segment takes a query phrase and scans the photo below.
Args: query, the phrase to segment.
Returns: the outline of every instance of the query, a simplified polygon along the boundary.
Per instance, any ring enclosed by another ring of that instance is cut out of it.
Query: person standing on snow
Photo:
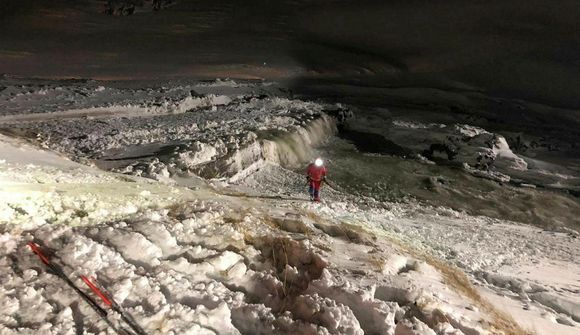
[[[314,162],[309,164],[307,170],[307,180],[309,184],[309,192],[311,201],[320,201],[320,188],[323,181],[325,181],[327,170],[322,159],[317,157]]]

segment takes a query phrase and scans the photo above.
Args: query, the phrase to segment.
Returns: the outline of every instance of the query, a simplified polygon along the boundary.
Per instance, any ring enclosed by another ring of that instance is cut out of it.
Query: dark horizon
[[[413,85],[443,85],[483,90],[492,95],[530,100],[572,109],[580,107],[580,1],[561,0],[557,5],[547,0],[469,1],[446,0],[435,3],[419,1],[280,0],[274,4],[265,0],[239,2],[231,0],[205,1],[111,1],[85,0],[73,1],[3,0],[0,5],[0,72],[23,77],[121,79],[213,78],[218,77],[282,79],[319,78],[356,78],[380,85],[404,81]]]

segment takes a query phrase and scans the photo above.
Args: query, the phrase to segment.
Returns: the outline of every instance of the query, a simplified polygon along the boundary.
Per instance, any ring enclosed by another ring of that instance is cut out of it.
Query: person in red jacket
[[[325,179],[327,170],[322,159],[318,157],[314,162],[309,164],[307,170],[307,178],[309,185],[309,192],[311,201],[320,201],[320,188],[322,183]]]

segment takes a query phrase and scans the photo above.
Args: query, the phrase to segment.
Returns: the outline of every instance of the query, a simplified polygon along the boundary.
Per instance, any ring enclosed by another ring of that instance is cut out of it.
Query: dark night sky
[[[277,78],[311,76],[347,76],[358,75],[389,81],[392,76],[450,79],[497,94],[551,103],[555,105],[580,108],[580,0],[438,0],[382,0],[245,0],[177,1],[174,5],[160,11],[152,11],[149,5],[137,8],[132,16],[116,16],[104,14],[106,1],[90,0],[0,0],[0,72],[23,76],[118,78],[221,77],[258,77]]]

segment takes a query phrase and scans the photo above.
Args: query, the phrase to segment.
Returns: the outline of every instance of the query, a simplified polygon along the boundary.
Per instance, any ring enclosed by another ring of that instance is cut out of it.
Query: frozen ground
[[[434,206],[443,206],[474,215],[483,215],[494,218],[507,219],[557,231],[566,231],[570,229],[580,230],[580,202],[578,198],[559,190],[547,191],[541,188],[529,185],[501,182],[488,178],[487,172],[466,166],[451,165],[447,163],[435,164],[431,161],[419,158],[403,159],[399,157],[373,153],[367,153],[357,150],[357,146],[346,140],[335,137],[320,149],[321,154],[326,157],[332,173],[332,179],[343,187],[345,192],[372,197],[384,201],[406,201],[410,199],[416,199]]]
[[[443,120],[439,122],[426,122],[420,118],[426,115],[407,115],[403,112],[392,112],[386,109],[375,110],[371,108],[365,111],[361,116],[355,115],[354,119],[346,124],[343,137],[351,139],[365,151],[365,145],[358,137],[360,133],[370,133],[390,141],[391,147],[383,145],[367,148],[372,152],[411,157],[419,155],[441,163],[464,165],[466,170],[475,175],[502,182],[510,182],[517,185],[521,184],[570,191],[574,194],[580,193],[580,180],[577,163],[572,154],[566,165],[560,165],[544,160],[547,151],[561,151],[574,150],[575,142],[568,143],[539,135],[506,132],[509,136],[509,143],[517,148],[519,152],[514,152],[505,136],[485,129],[467,124],[456,123],[451,120]]]
[[[486,308],[477,300],[471,301],[455,290],[438,267],[385,239],[379,239],[361,228],[325,214],[328,207],[318,207],[302,201],[294,205],[260,199],[221,195],[232,190],[218,191],[201,182],[196,190],[162,185],[135,177],[115,183],[115,189],[100,188],[98,184],[125,177],[82,166],[16,141],[3,138],[3,152],[20,154],[25,157],[47,157],[44,161],[25,162],[13,155],[2,165],[4,178],[20,176],[22,162],[32,178],[3,183],[2,264],[2,311],[0,321],[2,334],[42,333],[51,334],[76,333],[100,333],[108,328],[61,280],[48,272],[24,244],[30,240],[38,241],[52,251],[52,256],[79,285],[78,275],[96,275],[148,332],[181,334],[338,333],[346,334],[379,333],[404,334],[414,329],[424,329],[418,334],[449,333],[458,330],[486,333],[498,327],[511,327],[510,323]],[[77,173],[69,179],[59,178],[54,169],[64,174]],[[83,178],[86,183],[76,184],[76,178]]]
[[[6,136],[0,137],[0,223],[0,305],[0,333],[92,334],[112,332],[86,304],[58,278],[46,270],[25,244],[33,239],[50,249],[53,258],[81,287],[80,274],[96,276],[149,333],[154,334],[427,334],[577,334],[580,329],[580,240],[575,230],[548,231],[512,222],[431,206],[412,199],[402,203],[351,194],[341,181],[336,190],[324,189],[325,203],[315,204],[306,201],[303,176],[287,168],[312,154],[313,147],[326,141],[333,130],[333,121],[323,113],[337,111],[336,107],[289,99],[258,96],[258,90],[272,90],[274,85],[257,86],[221,82],[197,84],[196,89],[223,99],[176,110],[160,110],[140,98],[123,104],[124,115],[92,110],[100,104],[60,108],[22,120],[17,112],[7,113],[2,122]],[[196,176],[208,162],[221,174],[208,181]],[[78,114],[79,108],[90,109],[90,114]],[[93,165],[124,172],[106,172]],[[110,319],[117,323],[119,316],[113,312]],[[147,110],[126,108],[128,103]]]
[[[222,80],[203,82],[169,82],[165,83],[146,81],[132,81],[102,82],[90,80],[67,80],[55,81],[51,80],[7,78],[3,77],[0,81],[0,101],[2,121],[22,121],[48,118],[44,113],[51,113],[51,117],[69,117],[111,115],[119,116],[136,114],[182,113],[192,108],[216,105],[226,105],[231,101],[230,97],[271,93],[280,93],[284,90],[273,83],[262,82]],[[29,114],[40,114],[35,116]]]
[[[321,111],[332,106],[264,95],[270,90],[281,93],[274,85],[266,83],[261,85],[237,83],[232,81],[214,82],[178,85],[173,87],[139,88],[105,88],[90,82],[85,84],[53,87],[40,84],[11,86],[5,90],[1,104],[6,115],[0,116],[2,131],[8,134],[33,138],[44,146],[67,155],[75,160],[96,165],[105,169],[116,169],[169,182],[168,176],[182,175],[192,172],[205,177],[235,177],[257,168],[264,159],[291,167],[304,161],[311,155],[309,151],[313,145],[320,143],[334,132],[334,121]],[[18,106],[27,106],[25,113],[12,115],[12,110]],[[208,90],[221,93],[219,95],[199,93]],[[283,137],[279,134],[299,134],[304,136]],[[55,108],[36,109],[47,104]],[[72,105],[61,106],[68,100]],[[27,92],[13,93],[18,90]]]
[[[575,334],[578,330],[578,314],[580,286],[579,246],[580,242],[578,233],[571,231],[561,233],[544,230],[508,221],[493,219],[483,216],[476,217],[442,207],[431,207],[415,203],[397,204],[376,201],[372,198],[360,198],[329,190],[325,197],[329,204],[319,211],[340,221],[364,225],[381,236],[385,234],[398,240],[404,245],[420,250],[457,266],[467,273],[482,295],[490,300],[499,309],[510,313],[523,328],[541,334]],[[289,198],[299,196],[303,187],[300,176],[272,166],[269,170],[259,172],[244,180],[244,184],[253,189],[259,189],[261,194],[278,194],[284,191]],[[567,307],[557,307],[556,301]],[[510,303],[500,302],[502,298]]]

